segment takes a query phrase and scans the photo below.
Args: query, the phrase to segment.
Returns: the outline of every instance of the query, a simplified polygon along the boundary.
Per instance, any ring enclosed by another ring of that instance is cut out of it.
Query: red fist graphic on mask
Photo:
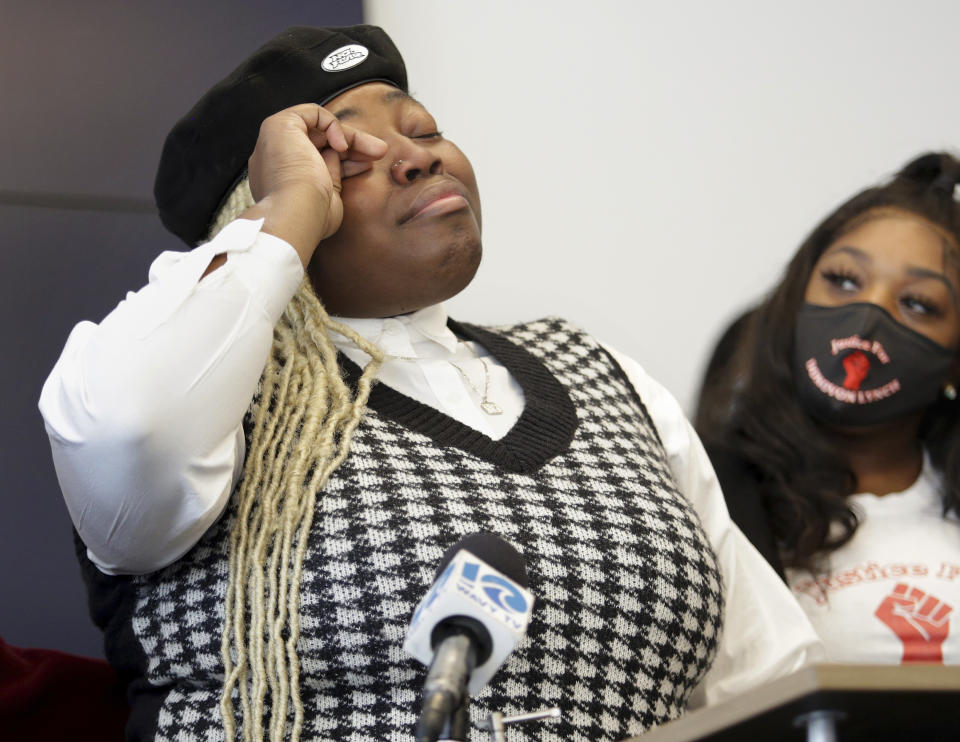
[[[870,359],[862,352],[858,350],[845,356],[842,360],[842,364],[846,373],[846,377],[843,382],[843,387],[849,390],[855,391],[859,389],[870,369]]]
[[[898,583],[880,604],[875,613],[903,642],[903,663],[921,662],[943,664],[942,645],[949,633],[949,614],[954,610],[951,606],[917,588],[913,588],[904,583]]]

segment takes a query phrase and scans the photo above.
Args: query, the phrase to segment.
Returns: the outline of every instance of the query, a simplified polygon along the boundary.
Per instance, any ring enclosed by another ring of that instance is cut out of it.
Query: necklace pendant
[[[481,402],[480,406],[483,411],[487,414],[492,415],[498,415],[502,414],[503,410],[495,403],[491,401],[487,400]]]

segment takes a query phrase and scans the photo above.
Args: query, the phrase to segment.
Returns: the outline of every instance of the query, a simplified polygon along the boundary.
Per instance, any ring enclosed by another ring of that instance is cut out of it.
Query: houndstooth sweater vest
[[[481,726],[491,711],[518,713],[558,705],[563,719],[518,726],[508,731],[509,740],[615,740],[677,717],[715,655],[722,612],[721,582],[716,562],[695,513],[676,489],[656,432],[643,405],[618,365],[594,340],[559,320],[549,319],[492,331],[450,323],[460,335],[478,341],[508,367],[525,392],[525,409],[508,436],[497,442],[383,385],[375,387],[347,459],[319,495],[301,582],[300,692],[306,711],[303,740],[411,740],[426,670],[400,650],[412,611],[429,587],[443,551],[469,532],[488,531],[511,540],[525,557],[535,606],[527,637],[472,704],[473,740],[491,739]],[[236,514],[235,497],[225,514],[184,558],[151,576],[107,578],[87,565],[94,613],[106,630],[108,657],[133,680],[132,738],[195,742],[225,739],[218,708],[223,672],[220,656],[229,533]],[[347,377],[356,379],[357,369],[348,364]]]

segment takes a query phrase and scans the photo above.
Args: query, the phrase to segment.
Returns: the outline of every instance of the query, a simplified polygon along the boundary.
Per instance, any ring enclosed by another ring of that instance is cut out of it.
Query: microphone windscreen
[[[460,550],[468,551],[525,589],[529,588],[525,560],[518,550],[505,539],[490,533],[478,532],[464,537],[447,549],[440,562],[434,578],[439,577]]]

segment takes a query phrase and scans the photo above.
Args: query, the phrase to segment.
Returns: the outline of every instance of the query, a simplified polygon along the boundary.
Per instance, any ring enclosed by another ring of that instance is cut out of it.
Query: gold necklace
[[[475,393],[481,398],[480,405],[482,411],[489,415],[500,415],[503,411],[501,407],[492,401],[488,397],[490,379],[490,369],[485,359],[481,357],[477,356],[483,366],[484,372],[484,388],[482,393],[461,367],[452,361],[446,361],[456,369],[464,380]]]
[[[465,342],[463,343],[482,364],[484,371],[484,387],[482,391],[477,387],[463,369],[457,364],[449,360],[445,361],[456,370],[465,382],[480,398],[480,409],[490,416],[503,414],[502,408],[489,398],[490,370],[486,359],[479,356],[470,345]],[[417,361],[421,359],[415,357],[388,355],[391,360]]]

